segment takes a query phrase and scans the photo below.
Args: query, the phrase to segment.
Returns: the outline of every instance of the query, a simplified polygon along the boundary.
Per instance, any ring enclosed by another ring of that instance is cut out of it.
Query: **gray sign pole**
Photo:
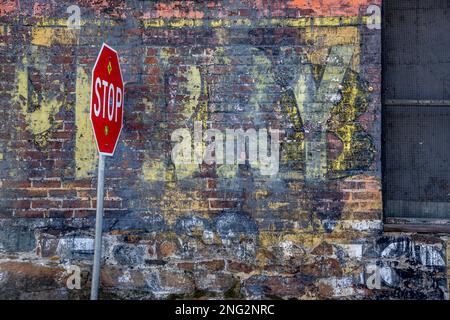
[[[91,293],[90,300],[98,300],[98,294],[100,275],[100,268],[102,252],[102,238],[103,216],[104,187],[104,179],[105,157],[103,154],[99,154],[98,172],[97,195],[96,219],[95,228],[95,244],[94,259],[92,276]]]

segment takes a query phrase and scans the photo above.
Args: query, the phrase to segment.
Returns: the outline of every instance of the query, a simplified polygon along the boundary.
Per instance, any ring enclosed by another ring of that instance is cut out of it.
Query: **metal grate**
[[[425,1],[385,0],[384,5],[383,69],[384,73],[384,108],[383,125],[384,147],[384,186],[385,216],[390,217],[450,218],[450,36],[450,1],[432,0]]]

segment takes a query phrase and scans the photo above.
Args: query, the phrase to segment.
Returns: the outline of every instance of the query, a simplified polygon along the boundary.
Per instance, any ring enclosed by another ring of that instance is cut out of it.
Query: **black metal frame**
[[[382,123],[381,128],[381,163],[382,185],[382,203],[384,230],[386,232],[400,232],[423,233],[450,233],[450,219],[441,219],[409,218],[408,217],[400,218],[386,217],[386,182],[385,178],[386,173],[386,169],[385,165],[386,161],[386,141],[385,136],[386,110],[386,106],[395,104],[399,106],[404,105],[422,105],[424,104],[436,106],[446,106],[450,105],[450,101],[442,100],[437,101],[405,100],[395,100],[395,101],[386,99],[385,67],[386,65],[386,52],[384,47],[386,32],[384,27],[385,15],[385,3],[383,2],[381,10],[382,10],[381,46],[381,77],[382,81],[381,86],[381,119]]]

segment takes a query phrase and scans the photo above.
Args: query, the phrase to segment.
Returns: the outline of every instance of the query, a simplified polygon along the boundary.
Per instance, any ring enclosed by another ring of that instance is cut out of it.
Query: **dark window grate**
[[[385,213],[387,217],[432,218],[450,218],[450,1],[431,0],[427,1],[385,0],[384,5],[383,70],[384,74],[383,140],[384,160],[384,193]]]

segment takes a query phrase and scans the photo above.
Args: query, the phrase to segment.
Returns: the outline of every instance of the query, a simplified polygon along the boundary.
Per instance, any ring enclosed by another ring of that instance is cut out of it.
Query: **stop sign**
[[[104,155],[113,156],[123,124],[124,86],[117,52],[106,44],[103,44],[92,71],[91,103],[90,112],[90,117],[94,132],[95,138],[99,153]]]

